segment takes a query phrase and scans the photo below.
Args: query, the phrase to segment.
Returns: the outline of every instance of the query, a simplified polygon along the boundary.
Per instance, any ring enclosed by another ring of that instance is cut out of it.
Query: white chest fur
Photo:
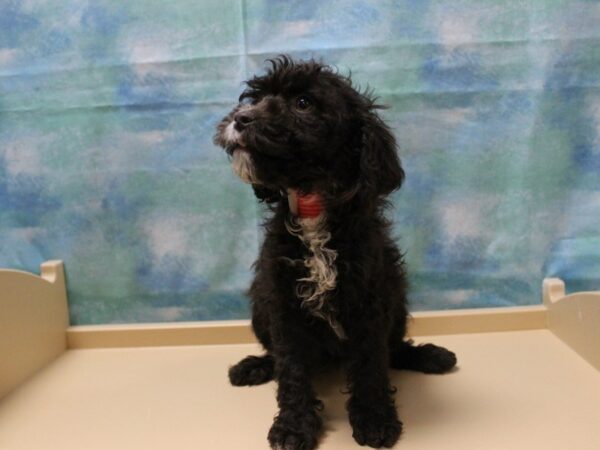
[[[304,264],[308,271],[308,276],[299,279],[296,288],[296,294],[302,302],[302,306],[308,309],[312,315],[319,317],[327,321],[340,339],[345,339],[344,330],[334,316],[334,312],[327,304],[327,300],[337,284],[337,269],[335,262],[337,255],[336,251],[325,246],[331,240],[331,234],[325,227],[324,213],[318,217],[314,218],[304,218],[292,217],[286,224],[287,231],[298,237],[308,249],[308,254],[304,260]]]

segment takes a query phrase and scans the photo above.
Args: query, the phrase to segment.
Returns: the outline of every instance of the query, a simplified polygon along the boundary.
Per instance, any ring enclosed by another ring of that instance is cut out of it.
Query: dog
[[[456,365],[456,357],[451,351],[431,344],[416,346],[406,338],[407,310],[407,282],[403,257],[391,236],[390,223],[385,217],[386,197],[401,186],[404,176],[393,134],[376,112],[381,109],[370,91],[362,92],[353,86],[350,78],[321,62],[296,60],[282,55],[270,60],[265,75],[251,77],[233,110],[218,124],[214,142],[225,150],[231,159],[233,170],[245,182],[251,184],[257,199],[269,206],[270,214],[266,221],[264,242],[254,267],[255,275],[248,292],[251,301],[253,331],[267,353],[261,356],[248,356],[229,369],[229,381],[236,386],[256,385],[276,380],[279,411],[268,434],[268,440],[272,448],[289,450],[312,449],[317,446],[322,426],[319,412],[324,407],[311,386],[311,376],[322,368],[336,363],[346,368],[349,398],[346,404],[354,438],[358,444],[377,448],[394,446],[402,431],[388,374],[389,369],[404,369],[432,373],[446,373]]]

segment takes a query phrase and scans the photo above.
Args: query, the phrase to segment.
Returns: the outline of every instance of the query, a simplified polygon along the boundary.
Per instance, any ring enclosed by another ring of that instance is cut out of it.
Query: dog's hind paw
[[[401,369],[417,371],[430,374],[440,374],[448,372],[455,367],[457,363],[457,359],[455,354],[445,348],[431,344],[427,344],[416,346],[412,346],[412,341],[402,343],[400,348],[392,353],[391,362],[391,367],[395,369]]]
[[[274,359],[269,355],[259,357],[255,356],[248,356],[229,369],[229,378],[232,385],[237,386],[248,386],[257,385],[269,382],[273,379],[274,371]]]
[[[423,353],[422,357],[423,363],[420,370],[426,373],[444,373],[449,371],[456,366],[457,362],[456,354],[442,347],[436,346],[432,344],[426,344],[419,347]]]

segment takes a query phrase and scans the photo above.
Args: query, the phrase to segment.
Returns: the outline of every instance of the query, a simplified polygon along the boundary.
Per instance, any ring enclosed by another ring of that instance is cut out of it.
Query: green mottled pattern
[[[495,1],[363,0],[359,1],[191,0],[158,1],[74,0],[61,2],[0,0],[0,266],[36,271],[41,261],[58,257],[66,263],[73,324],[239,318],[249,316],[245,291],[261,238],[261,212],[248,188],[232,175],[226,157],[211,142],[215,125],[236,101],[245,78],[264,69],[264,59],[283,52],[322,59],[351,74],[357,85],[371,87],[390,108],[383,113],[397,135],[407,176],[404,188],[393,195],[395,231],[410,268],[412,310],[528,304],[539,302],[541,281],[546,276],[561,276],[574,289],[600,289],[600,1]]]

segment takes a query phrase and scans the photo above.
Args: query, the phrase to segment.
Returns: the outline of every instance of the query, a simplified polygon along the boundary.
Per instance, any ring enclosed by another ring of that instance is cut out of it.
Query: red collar
[[[288,189],[288,203],[292,214],[302,219],[319,217],[324,210],[323,201],[320,195],[316,193],[302,193],[295,189]]]

